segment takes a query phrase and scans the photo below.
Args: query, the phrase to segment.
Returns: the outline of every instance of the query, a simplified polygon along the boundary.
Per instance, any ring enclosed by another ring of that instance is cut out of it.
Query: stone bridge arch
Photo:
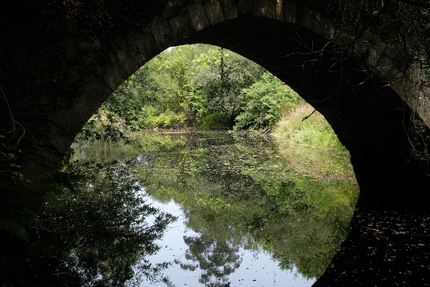
[[[400,56],[390,54],[390,46],[380,41],[379,35],[361,42],[357,39],[351,47],[351,27],[335,21],[326,4],[320,8],[312,6],[312,1],[274,0],[195,0],[137,1],[50,2],[42,4],[36,1],[12,2],[2,13],[2,33],[4,41],[0,46],[0,84],[4,98],[1,119],[2,133],[9,135],[13,131],[9,144],[19,145],[24,152],[21,171],[28,181],[24,181],[26,207],[36,211],[39,207],[45,191],[62,159],[74,138],[86,121],[112,92],[137,69],[166,48],[180,44],[207,43],[227,48],[260,64],[288,84],[324,115],[351,154],[351,159],[361,191],[359,206],[381,209],[391,206],[402,207],[423,207],[430,184],[423,163],[412,156],[407,131],[416,111],[428,126],[430,120],[426,112],[427,97],[408,97],[412,93],[423,94],[416,84],[419,76],[412,66],[407,68],[409,78],[395,81],[405,65]],[[345,53],[345,47],[354,48],[351,53]]]

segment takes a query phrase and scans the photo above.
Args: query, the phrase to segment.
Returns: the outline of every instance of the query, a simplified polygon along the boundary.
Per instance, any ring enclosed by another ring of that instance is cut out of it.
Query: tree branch
[[[16,145],[18,145],[20,141],[25,135],[26,132],[24,127],[18,122],[14,119],[9,103],[7,98],[2,88],[0,86],[0,89],[2,93],[8,108],[10,116],[12,121],[13,127],[13,132],[12,137],[15,135],[16,129],[15,123],[19,125],[23,130],[23,133],[19,138]]]

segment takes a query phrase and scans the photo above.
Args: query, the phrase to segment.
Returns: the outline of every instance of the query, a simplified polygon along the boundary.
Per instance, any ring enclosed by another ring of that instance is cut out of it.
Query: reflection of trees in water
[[[345,186],[341,183],[317,182],[290,172],[288,164],[277,156],[277,152],[267,139],[262,141],[248,135],[243,137],[236,134],[207,134],[194,133],[188,141],[189,145],[179,144],[174,144],[174,137],[157,138],[156,144],[146,141],[148,149],[140,148],[138,152],[132,150],[134,160],[127,162],[132,173],[155,199],[167,202],[173,199],[182,206],[187,217],[187,227],[202,234],[200,239],[187,240],[196,250],[188,253],[193,263],[181,262],[184,268],[192,269],[201,265],[204,273],[200,279],[214,286],[226,279],[225,274],[237,267],[229,264],[224,272],[224,265],[203,264],[210,258],[198,251],[199,244],[204,244],[200,250],[214,253],[216,249],[223,251],[219,242],[227,241],[230,246],[244,246],[247,250],[257,246],[269,251],[284,269],[291,269],[293,264],[306,279],[320,276],[330,261],[338,245],[347,234],[349,218],[353,209],[347,198],[343,197]],[[233,258],[231,262],[239,262]]]
[[[143,259],[148,256],[157,252],[159,248],[154,241],[161,237],[167,225],[172,222],[173,217],[160,211],[146,203],[137,180],[130,176],[128,162],[104,163],[73,164],[73,173],[86,176],[75,183],[75,188],[71,190],[58,183],[55,193],[49,194],[52,198],[45,204],[41,217],[43,227],[36,229],[30,239],[28,257],[21,282],[22,286],[122,286],[130,279],[136,280],[139,274],[155,281],[162,270],[168,263],[152,264]]]
[[[187,219],[187,226],[197,232],[204,234],[206,240],[211,239],[224,240],[250,248],[254,245],[262,246],[266,250],[270,251],[283,269],[292,269],[294,265],[305,278],[319,277],[329,263],[338,246],[347,235],[349,220],[353,210],[353,204],[348,197],[348,186],[341,182],[319,182],[296,173],[285,161],[279,158],[277,150],[268,139],[255,137],[250,135],[210,133],[208,134],[193,134],[190,141],[191,145],[181,146],[181,150],[170,154],[166,153],[152,162],[155,169],[138,172],[144,176],[145,185],[154,197],[168,200],[172,198],[183,206]],[[179,180],[172,185],[170,178],[174,175]]]
[[[228,276],[232,273],[240,266],[242,259],[238,253],[239,251],[239,247],[231,242],[225,241],[219,241],[205,238],[204,234],[199,236],[185,236],[184,241],[189,247],[185,255],[186,259],[195,263],[185,263],[175,259],[175,263],[180,264],[182,269],[192,271],[199,267],[202,271],[199,280],[199,282],[211,287],[222,286],[226,286],[228,280]]]

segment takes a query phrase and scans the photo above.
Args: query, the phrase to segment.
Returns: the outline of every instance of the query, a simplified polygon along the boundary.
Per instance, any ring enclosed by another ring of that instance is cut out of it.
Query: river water
[[[211,269],[216,269],[212,276],[201,276],[208,274],[207,270],[202,270],[198,262],[188,259],[189,247],[184,239],[194,238],[197,243],[204,235],[191,229],[186,225],[187,219],[181,207],[173,201],[166,203],[160,203],[154,200],[152,204],[172,214],[179,219],[168,227],[162,239],[157,242],[162,248],[157,254],[147,258],[155,262],[166,261],[171,261],[174,263],[163,272],[177,286],[229,286],[267,286],[281,286],[302,287],[311,286],[315,279],[303,277],[294,266],[289,270],[285,270],[280,268],[278,260],[274,259],[270,251],[258,246],[250,249],[243,245],[235,246],[232,243],[211,241],[209,251],[215,252],[218,251],[217,246],[225,244],[224,248],[230,248],[235,250],[235,262],[222,262],[222,264],[218,264],[210,259],[210,253],[206,257],[207,262]],[[186,269],[182,267],[185,265],[190,265],[195,266],[195,269]],[[166,286],[161,282],[151,284],[154,286]],[[147,281],[140,286],[148,286]]]
[[[33,235],[28,266],[39,266],[38,280],[27,278],[33,282],[47,280],[53,284],[74,286],[310,286],[325,270],[337,248],[347,235],[357,191],[351,183],[330,179],[325,182],[296,171],[278,153],[276,144],[269,138],[248,134],[222,133],[194,133],[185,135],[143,135],[141,141],[132,145],[109,143],[82,143],[74,145],[75,154],[65,173],[81,175],[72,189],[65,183],[54,186],[41,217],[44,227]]]

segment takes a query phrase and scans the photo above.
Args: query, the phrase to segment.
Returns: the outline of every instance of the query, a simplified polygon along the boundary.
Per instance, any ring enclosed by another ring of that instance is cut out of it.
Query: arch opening
[[[223,12],[220,18],[204,15],[213,25],[206,25],[204,30],[195,28],[188,19],[179,17],[174,19],[183,21],[175,26],[172,19],[153,22],[156,32],[132,33],[118,39],[129,41],[135,37],[140,39],[138,47],[117,44],[107,49],[102,60],[90,55],[99,53],[97,40],[92,44],[82,38],[74,39],[68,32],[61,41],[58,36],[45,43],[45,31],[38,30],[42,25],[33,25],[35,36],[28,40],[19,40],[10,32],[4,33],[14,43],[27,43],[26,47],[40,47],[42,58],[38,58],[23,45],[14,54],[9,47],[4,49],[5,71],[13,77],[27,80],[29,86],[21,87],[20,81],[3,76],[5,86],[4,93],[9,100],[13,94],[17,95],[11,102],[11,108],[20,112],[13,118],[27,128],[25,134],[30,140],[25,141],[23,150],[27,153],[21,172],[29,180],[22,183],[26,193],[24,206],[36,211],[40,206],[42,196],[56,169],[71,142],[86,120],[109,94],[138,67],[165,48],[172,45],[199,42],[219,45],[244,55],[263,66],[290,85],[323,114],[332,126],[341,141],[349,149],[361,191],[360,208],[370,211],[390,210],[391,206],[405,208],[409,211],[417,207],[426,207],[426,192],[429,188],[429,181],[421,166],[421,162],[411,155],[405,129],[410,123],[412,112],[396,94],[379,78],[363,69],[359,61],[339,58],[335,46],[325,46],[329,41],[300,26],[285,22],[249,16],[233,16]],[[10,119],[4,123],[3,131],[10,131]],[[56,47],[58,49],[52,60],[47,60]],[[22,32],[27,24],[12,31]],[[29,17],[39,23],[44,22],[36,17]],[[370,278],[377,280],[379,275],[370,274]],[[63,58],[58,56],[64,52],[67,56]],[[42,67],[43,73],[33,67]],[[355,226],[365,226],[357,221]],[[386,275],[392,270],[384,269]],[[168,12],[164,17],[173,17]],[[254,10],[241,7],[248,12]],[[395,216],[402,217],[402,211]],[[16,60],[17,69],[12,64]],[[73,67],[65,72],[67,66]],[[28,68],[32,73],[25,73]],[[363,230],[355,229],[363,234]]]
[[[115,94],[123,94],[134,99],[129,102],[120,97],[108,100],[95,118],[92,135],[90,129],[80,134],[80,140],[74,145],[85,161],[89,161],[89,171],[94,174],[85,186],[91,186],[91,190],[86,188],[60,197],[71,213],[75,215],[88,209],[86,221],[88,227],[93,219],[97,221],[99,215],[89,206],[90,202],[101,210],[100,215],[105,216],[108,224],[114,224],[112,217],[104,214],[118,214],[114,204],[108,204],[111,209],[105,210],[106,200],[96,201],[97,194],[111,200],[116,196],[119,202],[126,202],[128,209],[134,209],[133,200],[125,190],[125,201],[119,192],[114,192],[107,187],[111,185],[123,193],[121,186],[134,186],[127,181],[116,183],[115,174],[122,178],[138,178],[136,184],[142,187],[138,194],[147,191],[155,198],[179,202],[189,215],[187,228],[195,228],[200,235],[188,234],[183,246],[192,260],[185,260],[180,256],[184,251],[179,251],[178,258],[185,270],[197,268],[192,264],[223,264],[224,271],[212,274],[213,268],[200,268],[201,276],[197,272],[193,272],[208,284],[214,279],[230,282],[239,274],[229,276],[235,269],[243,271],[249,261],[242,262],[242,258],[248,258],[251,252],[247,251],[263,249],[273,253],[279,262],[263,261],[266,263],[279,264],[283,267],[274,271],[273,279],[299,281],[293,273],[287,276],[290,271],[299,272],[304,285],[320,276],[327,266],[337,247],[345,238],[354,203],[350,197],[355,197],[354,190],[345,191],[345,186],[353,182],[342,183],[338,175],[330,175],[330,167],[316,171],[300,169],[308,175],[299,180],[289,173],[286,177],[286,172],[292,165],[285,164],[285,160],[276,160],[272,144],[267,138],[258,139],[257,135],[251,133],[234,135],[230,133],[206,135],[193,132],[186,140],[191,147],[183,147],[183,138],[169,138],[170,129],[164,129],[168,136],[163,140],[163,128],[179,127],[181,132],[187,129],[178,122],[166,127],[164,122],[155,122],[158,126],[152,126],[153,121],[145,121],[146,128],[151,128],[153,137],[143,135],[135,121],[128,119],[129,114],[142,110],[148,118],[147,109],[137,103],[150,94],[154,98],[153,92],[166,89],[170,93],[181,93],[180,87],[187,87],[191,84],[183,81],[182,67],[191,65],[186,62],[181,64],[172,56],[153,60],[145,65],[148,73],[141,69],[121,86]],[[236,59],[225,64],[243,64],[229,68],[255,69],[260,81],[260,85],[275,82],[272,78],[237,56],[226,53],[222,57]],[[139,148],[133,150],[130,145],[123,146],[95,143],[94,147],[85,144],[84,140],[96,140],[104,133],[107,140],[119,137]],[[298,121],[312,113],[312,109],[299,102],[290,108],[295,117],[284,119],[288,122]],[[211,55],[206,55],[204,50],[192,59],[200,63],[210,56],[214,57],[216,73],[220,73],[220,49],[213,49]],[[77,226],[72,216],[67,218],[60,212],[65,218],[57,227],[52,227],[50,215],[46,219],[51,229],[63,234],[63,239],[67,238],[63,231],[64,225]],[[77,243],[77,254],[73,258],[73,266],[86,272],[81,262],[87,252]],[[156,86],[151,79],[151,74],[166,81],[159,81],[167,86],[152,87],[149,92],[144,90],[137,90],[133,83]],[[116,242],[107,231],[104,239],[98,238],[102,241],[101,248],[105,248],[106,262],[111,262],[106,242],[116,247]],[[124,123],[133,125],[134,132],[138,134],[133,140],[127,131],[122,130]],[[186,162],[177,159],[182,157],[199,158],[204,161]],[[230,147],[224,151],[218,148],[233,143],[240,146],[240,150]],[[214,261],[223,254],[229,254],[231,261]],[[178,86],[172,85],[166,74],[170,74],[179,81]],[[174,159],[162,158],[158,164],[156,159],[171,151]],[[208,260],[198,253],[202,246],[206,253],[212,254]],[[215,142],[214,147],[199,146],[201,141]],[[173,277],[169,278],[173,284],[181,284],[181,276]],[[83,238],[91,237],[85,232],[91,232],[91,226],[86,231],[76,232]],[[319,144],[308,138],[307,154],[312,156],[309,150],[310,146]],[[283,92],[291,92],[277,82],[273,85]],[[100,277],[101,282],[111,274],[102,271]],[[319,164],[327,164],[334,159],[329,156],[319,161],[328,161]],[[327,123],[320,123],[317,118],[314,123],[326,129]],[[257,282],[271,279],[263,273]],[[163,113],[172,107],[167,99],[167,106],[162,107]],[[304,157],[294,160],[297,169]],[[202,152],[206,150],[216,149],[215,155]],[[96,278],[89,276],[85,279],[95,284]],[[185,176],[196,172],[200,177],[196,178]],[[81,167],[72,165],[72,170],[80,171]],[[173,245],[171,241],[165,240],[162,245]],[[124,247],[124,254],[133,254],[128,249]],[[261,205],[261,196],[269,203]],[[187,49],[183,49],[175,54],[187,53]],[[177,268],[172,274],[185,271]],[[56,207],[52,206],[51,213],[55,214]],[[237,69],[226,71],[227,76]],[[103,128],[103,131],[94,133],[97,128]],[[175,186],[169,186],[166,182],[174,182]],[[127,114],[123,114],[117,109],[123,109]],[[267,129],[259,132],[267,135]],[[237,162],[249,162],[243,166]],[[79,206],[74,206],[72,202],[79,202]],[[98,265],[93,262],[87,268]],[[182,105],[171,99],[178,107]],[[245,255],[237,253],[240,248]],[[155,100],[147,102],[157,105]],[[289,131],[291,135],[300,132]],[[130,267],[122,263],[118,266]],[[303,143],[298,142],[294,149]],[[112,274],[116,274],[117,270],[113,269]],[[348,170],[339,172],[348,174]],[[325,175],[316,176],[317,172]],[[175,187],[181,192],[174,192]],[[120,119],[122,115],[128,120]],[[94,160],[101,162],[95,165]],[[225,227],[232,225],[231,230]],[[322,183],[324,177],[328,181]],[[163,175],[158,174],[164,169]],[[101,182],[108,183],[105,187]],[[95,194],[87,195],[88,191]],[[99,223],[93,224],[100,228]],[[150,276],[156,277],[157,272]],[[265,257],[263,253],[257,256]],[[315,184],[315,188],[308,187]],[[348,193],[347,197],[341,194]],[[254,143],[248,145],[247,141]]]
[[[226,48],[245,56],[258,63],[294,88],[306,100],[325,116],[341,141],[350,151],[361,191],[360,201],[357,210],[357,214],[369,212],[369,217],[375,214],[373,209],[382,206],[395,206],[399,205],[416,207],[423,197],[423,179],[420,165],[410,161],[407,140],[405,136],[405,125],[411,112],[404,102],[376,76],[362,70],[362,66],[352,59],[340,59],[335,46],[327,47],[328,40],[300,27],[266,19],[245,18],[237,21],[228,21],[200,32],[176,44],[208,43]],[[367,222],[363,223],[356,218],[353,222],[353,233],[341,247],[346,257],[361,251],[354,250],[351,246],[357,239],[355,231],[362,230],[363,226],[374,224]],[[323,286],[337,277],[341,269],[333,267],[328,269],[324,276],[314,286]],[[347,258],[341,256],[333,259],[332,266],[342,264]],[[274,31],[281,32],[284,28],[288,33],[282,34],[281,41]],[[407,189],[413,191],[405,199],[403,191]],[[354,271],[354,267],[348,265],[345,269]],[[377,215],[379,221],[386,217]],[[397,208],[393,214],[399,215]],[[265,27],[264,32],[258,28]],[[372,241],[369,246],[375,246]],[[275,51],[270,48],[276,46]],[[255,31],[260,31],[256,36]]]

